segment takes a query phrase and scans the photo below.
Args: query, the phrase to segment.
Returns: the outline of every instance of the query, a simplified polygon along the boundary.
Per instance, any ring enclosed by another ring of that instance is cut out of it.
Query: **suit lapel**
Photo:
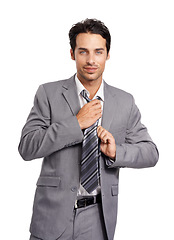
[[[74,76],[69,79],[70,80],[65,81],[64,85],[62,86],[63,88],[63,95],[65,98],[71,110],[74,115],[78,115],[76,114],[78,113],[80,109],[80,105],[79,100],[77,93],[76,85]]]
[[[116,102],[113,101],[116,99],[114,99],[112,94],[109,88],[110,88],[109,85],[104,82],[104,104],[103,109],[102,124],[101,124],[103,128],[105,128],[108,132],[113,118],[116,106]]]

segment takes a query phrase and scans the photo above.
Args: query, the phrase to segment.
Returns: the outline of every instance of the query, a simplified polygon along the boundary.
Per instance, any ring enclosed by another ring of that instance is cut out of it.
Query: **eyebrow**
[[[88,49],[86,48],[80,48],[82,47],[78,48],[78,50],[88,51]],[[104,51],[104,48],[97,48],[94,50],[98,51],[102,51],[100,50]]]
[[[78,48],[78,50],[85,50],[86,51],[88,49],[84,48]]]
[[[100,51],[102,51],[100,50],[104,51],[104,48],[98,48],[94,50]]]

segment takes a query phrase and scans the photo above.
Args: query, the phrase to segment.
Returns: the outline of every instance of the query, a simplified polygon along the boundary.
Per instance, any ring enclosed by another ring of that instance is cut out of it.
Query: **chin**
[[[93,74],[87,74],[89,75],[84,75],[84,79],[86,79],[88,81],[94,81],[98,80],[101,76],[100,74],[100,76]]]

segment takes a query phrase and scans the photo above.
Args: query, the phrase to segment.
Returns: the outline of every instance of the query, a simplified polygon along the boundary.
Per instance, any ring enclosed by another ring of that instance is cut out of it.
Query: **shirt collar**
[[[83,89],[84,90],[87,92],[88,98],[89,96],[90,95],[88,91],[83,85],[80,81],[77,76],[77,73],[75,76],[75,80],[77,89],[78,97]],[[103,102],[104,102],[104,94],[103,79],[99,89],[98,90],[96,94],[93,99],[97,98],[96,97],[96,96],[100,97]]]

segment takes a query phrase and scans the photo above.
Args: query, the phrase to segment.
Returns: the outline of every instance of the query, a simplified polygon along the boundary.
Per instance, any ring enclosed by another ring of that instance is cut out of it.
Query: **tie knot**
[[[84,99],[86,99],[87,102],[90,102],[92,100],[88,98],[90,97],[87,96],[87,94],[86,90],[82,90],[81,92],[81,96],[82,95]]]
[[[86,99],[87,102],[90,102],[91,100],[88,96],[86,90],[82,90],[80,94],[82,95],[84,99]],[[96,99],[100,100],[102,99],[98,96],[97,95]]]

